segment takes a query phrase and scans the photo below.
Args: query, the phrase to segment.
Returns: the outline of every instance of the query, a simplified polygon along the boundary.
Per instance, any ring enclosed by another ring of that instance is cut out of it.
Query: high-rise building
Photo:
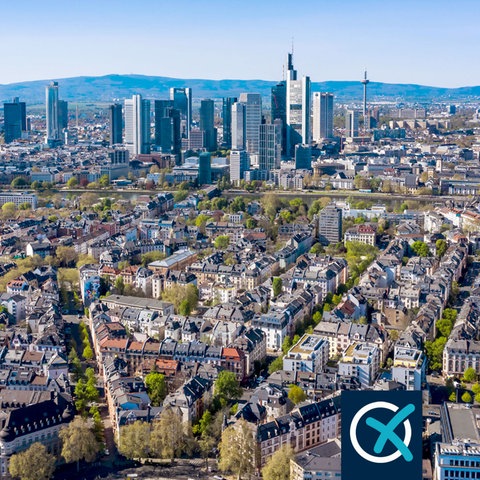
[[[20,102],[18,97],[15,97],[12,102],[4,103],[4,121],[5,143],[9,143],[22,137],[22,132],[26,130],[26,107],[25,102]]]
[[[330,243],[339,243],[342,239],[342,209],[333,204],[329,204],[324,209],[320,211],[318,221],[318,235],[320,243],[327,245]]]
[[[312,166],[312,154],[310,145],[305,145],[297,144],[295,147],[295,169],[300,169],[311,170]]]
[[[276,123],[270,124],[261,124],[259,128],[260,137],[259,152],[259,169],[262,171],[265,178],[269,179],[271,170],[280,168],[281,156],[281,121],[276,120]]]
[[[114,104],[109,106],[110,135],[110,145],[121,144],[122,142],[123,125],[122,108],[122,104]]]
[[[345,117],[345,137],[357,137],[359,133],[359,126],[358,128],[359,120],[359,114],[357,110],[347,110]]]
[[[310,77],[305,76],[300,80],[297,79],[297,73],[293,66],[293,59],[292,54],[288,54],[288,68],[286,86],[286,134],[287,154],[293,157],[295,144],[310,144],[311,140],[310,124],[311,108],[311,86]]]
[[[125,144],[131,155],[146,154],[150,153],[150,101],[142,99],[141,95],[137,94],[130,99],[125,99]]]
[[[259,153],[259,128],[262,118],[262,104],[261,95],[257,93],[240,93],[239,102],[244,104],[246,117],[245,123],[246,129],[245,128],[246,136],[245,134],[246,150],[250,153]]]
[[[272,122],[278,119],[282,121],[282,155],[286,155],[286,81],[281,81],[271,89],[271,116]]]
[[[232,105],[232,109],[231,113],[232,117],[232,149],[239,150],[246,150],[246,106],[242,103],[237,102]]]
[[[227,149],[232,149],[232,107],[235,102],[237,102],[237,97],[223,97],[222,108],[223,130],[223,139],[222,146]]]
[[[323,139],[328,139],[333,137],[333,108],[334,104],[333,100],[334,96],[330,93],[318,92],[313,92],[313,141],[319,142]]]
[[[155,145],[164,153],[171,153],[180,154],[181,148],[181,113],[173,107],[174,103],[172,100],[155,100],[154,104],[155,122]]]
[[[182,138],[189,138],[191,128],[192,128],[192,88],[181,88],[171,87],[170,90],[170,100],[173,100],[173,107],[180,112],[182,122],[183,126],[181,134]]]
[[[204,147],[209,151],[215,151],[217,147],[217,131],[214,125],[214,101],[210,99],[205,99],[201,101],[200,112],[200,128],[203,132],[204,136]]]
[[[211,154],[207,152],[201,152],[199,158],[198,181],[198,185],[205,185],[211,183]]]
[[[58,100],[58,105],[59,125],[60,131],[63,131],[64,129],[68,129],[68,102],[63,100]]]
[[[230,181],[237,184],[244,179],[245,172],[249,170],[250,166],[249,157],[248,153],[244,150],[231,150],[230,155]]]
[[[51,82],[51,84],[46,87],[46,143],[53,147],[61,141],[61,132],[59,124],[59,111],[58,82]]]

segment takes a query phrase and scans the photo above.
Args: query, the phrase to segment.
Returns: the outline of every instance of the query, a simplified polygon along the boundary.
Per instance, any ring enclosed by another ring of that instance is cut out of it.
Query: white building
[[[328,340],[319,336],[310,334],[306,334],[288,351],[283,360],[283,369],[286,371],[297,371],[314,373],[317,372],[321,372],[329,359],[329,344]]]
[[[246,147],[246,106],[244,103],[236,102],[232,105],[232,146],[232,150],[238,150],[243,151]]]
[[[149,153],[150,147],[150,100],[143,100],[141,95],[136,94],[130,99],[125,99],[124,110],[125,108],[125,144],[131,155],[135,155]]]
[[[241,93],[239,99],[239,103],[243,103],[245,106],[245,149],[250,153],[259,153],[259,126],[261,125],[262,115],[262,104],[261,95],[257,93]],[[233,107],[232,109],[232,131],[233,127]],[[233,143],[233,137],[232,139],[232,145]]]
[[[394,361],[392,369],[392,379],[406,386],[406,390],[422,390],[422,385],[425,381],[426,367],[426,359],[422,351],[414,348],[408,348],[400,346],[395,346],[394,355]]]
[[[0,195],[0,206],[10,202],[16,204],[14,205],[18,208],[21,204],[26,203],[30,204],[32,209],[37,209],[37,198],[36,194],[25,192],[2,192]]]
[[[333,137],[333,94],[322,92],[313,92],[313,119],[312,123],[313,127],[313,142],[319,142],[324,139]]]
[[[354,343],[346,349],[341,360],[338,365],[338,375],[356,377],[364,388],[365,387],[371,386],[375,380],[379,369],[380,359],[380,351],[376,345],[360,343]]]

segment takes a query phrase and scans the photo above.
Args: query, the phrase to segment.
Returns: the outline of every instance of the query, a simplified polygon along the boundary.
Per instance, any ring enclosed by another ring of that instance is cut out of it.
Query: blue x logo
[[[390,441],[401,453],[405,460],[405,461],[410,462],[413,460],[413,456],[411,452],[405,444],[395,432],[395,430],[398,426],[401,423],[415,410],[415,406],[412,404],[408,404],[396,413],[390,421],[385,425],[379,421],[371,417],[366,418],[366,424],[380,433],[380,434],[374,446],[374,452],[379,455],[383,450],[387,441]]]

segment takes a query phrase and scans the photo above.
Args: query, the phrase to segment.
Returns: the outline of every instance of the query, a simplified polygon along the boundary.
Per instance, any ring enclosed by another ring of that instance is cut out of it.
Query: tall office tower
[[[293,57],[291,53],[288,56],[288,67],[286,87],[286,134],[287,154],[293,157],[294,151],[294,146],[299,143],[304,144],[310,144],[311,140],[310,126],[311,106],[311,84],[309,76],[305,76],[300,80],[297,79],[297,73],[293,66]]]
[[[223,130],[223,141],[222,146],[227,149],[232,149],[232,107],[235,102],[237,102],[237,97],[223,97],[222,108]]]
[[[60,131],[63,131],[64,129],[68,129],[68,102],[63,100],[58,100],[58,106],[59,122],[58,120]]]
[[[181,150],[181,125],[180,112],[173,107],[173,100],[155,100],[154,106],[155,118],[155,145],[164,153],[174,153],[178,155]]]
[[[303,145],[299,144],[295,146],[295,169],[300,169],[311,170],[312,166],[312,154],[310,145]]]
[[[121,144],[122,142],[123,125],[122,108],[122,104],[114,104],[109,106],[110,135],[110,145]]]
[[[313,92],[313,141],[319,142],[323,139],[333,138],[333,94],[321,92]]]
[[[4,103],[4,121],[5,143],[9,143],[21,138],[23,131],[26,131],[26,107],[25,102],[20,102],[18,97],[15,97],[12,102]]]
[[[211,157],[210,153],[206,152],[201,152],[199,158],[198,181],[199,185],[211,184]]]
[[[276,123],[270,124],[261,124],[259,128],[260,137],[259,154],[259,168],[264,174],[265,179],[269,179],[271,170],[280,168],[281,156],[281,121],[276,119]]]
[[[347,110],[345,117],[345,130],[346,128],[345,137],[357,137],[359,133],[359,129],[358,125],[359,121],[359,115],[357,110]]]
[[[231,150],[230,155],[230,181],[238,185],[239,182],[244,179],[245,172],[249,170],[250,166],[249,157],[248,153],[244,150]]]
[[[51,146],[57,145],[61,139],[59,124],[59,109],[58,86],[58,82],[51,82],[51,84],[46,87],[46,138],[45,142]]]
[[[342,239],[342,209],[333,204],[329,204],[319,213],[318,226],[318,234],[320,243],[327,245],[330,243],[339,243]]]
[[[246,150],[246,107],[244,103],[235,102],[232,106],[232,112],[231,110],[232,120],[232,149],[239,150]]]
[[[259,153],[259,128],[262,118],[262,104],[261,95],[256,93],[240,93],[239,102],[245,104],[246,122],[245,120],[246,130],[245,140],[246,144],[246,150],[250,153]]]
[[[215,151],[217,147],[217,131],[214,125],[214,101],[210,99],[205,99],[201,101],[200,112],[200,128],[204,134],[204,147],[209,151]]]
[[[286,155],[286,81],[281,81],[271,89],[271,118],[273,123],[277,119],[282,120],[282,155]]]
[[[150,101],[142,99],[141,95],[133,95],[131,99],[125,99],[125,144],[131,155],[146,154],[150,153]]]
[[[192,125],[192,88],[176,88],[172,87],[170,90],[170,100],[173,100],[173,107],[179,111],[183,122],[184,127],[182,130],[182,138],[189,138],[190,132]]]

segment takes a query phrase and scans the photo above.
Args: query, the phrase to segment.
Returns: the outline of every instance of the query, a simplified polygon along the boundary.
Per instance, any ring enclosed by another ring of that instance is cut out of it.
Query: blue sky
[[[300,74],[310,75],[312,81],[360,79],[366,66],[371,80],[395,83],[412,83],[452,87],[480,84],[480,2],[476,0],[405,0],[401,1],[385,0],[211,0],[19,0],[15,2],[4,0],[0,6],[1,27],[0,32],[1,52],[0,84],[31,80],[114,73],[131,73],[188,78],[282,79],[282,66],[294,37],[295,65]]]

